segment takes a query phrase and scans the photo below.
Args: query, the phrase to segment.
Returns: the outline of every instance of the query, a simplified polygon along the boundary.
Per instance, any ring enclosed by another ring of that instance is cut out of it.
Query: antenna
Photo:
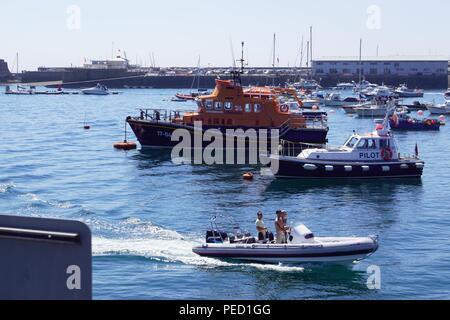
[[[304,51],[303,53],[304,45],[304,37],[302,34],[301,47],[300,63],[300,68],[304,67],[303,66],[303,59]]]
[[[311,66],[312,68],[313,54],[313,28],[311,25],[310,30],[310,54]]]
[[[273,63],[272,65],[273,69],[272,86],[275,86],[275,67],[276,51],[276,35],[274,32],[273,41]]]
[[[243,40],[241,43],[242,48],[241,53],[241,59],[237,61],[239,61],[241,65],[241,69],[240,72],[243,73],[244,71],[245,66],[244,62],[245,64],[244,53],[244,48],[245,44]]]
[[[230,37],[230,48],[232,56],[232,62],[233,60],[232,67],[234,70],[236,67],[234,52],[233,43]]]
[[[362,78],[362,41],[363,41],[361,37],[360,41],[359,58],[359,84],[361,88]]]

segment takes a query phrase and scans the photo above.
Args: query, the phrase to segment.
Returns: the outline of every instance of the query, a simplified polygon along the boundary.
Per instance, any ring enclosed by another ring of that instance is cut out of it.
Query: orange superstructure
[[[297,96],[295,90],[290,89],[267,87],[253,87],[245,89],[233,80],[216,80],[216,87],[212,94],[198,97],[197,101],[198,105],[198,111],[184,114],[183,118],[175,119],[186,124],[192,124],[196,121],[202,121],[204,125],[213,126],[253,127],[278,128],[290,121],[290,126],[295,127],[302,127],[306,126],[305,118],[300,114],[291,112],[288,105],[282,103],[279,98],[284,95],[291,96],[301,107],[301,102]]]

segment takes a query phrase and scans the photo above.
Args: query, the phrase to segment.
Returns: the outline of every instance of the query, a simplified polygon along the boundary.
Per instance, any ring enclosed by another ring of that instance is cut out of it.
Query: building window
[[[330,69],[329,73],[332,74],[338,74],[338,70],[334,68],[333,68],[331,69]]]
[[[324,73],[323,69],[317,69],[316,72],[318,74],[323,74]]]
[[[378,74],[378,70],[375,68],[371,68],[370,70],[370,74],[373,75],[374,75]]]
[[[385,68],[384,70],[384,74],[391,74],[391,70],[389,68]]]

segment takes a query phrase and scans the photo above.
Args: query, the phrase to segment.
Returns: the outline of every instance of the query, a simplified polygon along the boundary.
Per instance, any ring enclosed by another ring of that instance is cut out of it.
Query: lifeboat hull
[[[281,263],[290,264],[331,263],[335,264],[350,263],[363,260],[378,250],[378,240],[372,236],[366,238],[329,238],[317,239],[317,243],[300,245],[285,244],[241,244],[237,245],[231,244],[207,244],[193,248],[193,252],[203,257],[222,259],[226,259],[264,263],[275,264]]]
[[[279,167],[277,171],[272,173],[278,178],[293,178],[316,179],[324,179],[347,178],[353,179],[376,178],[421,178],[424,168],[424,162],[419,160],[384,161],[364,163],[362,162],[325,162],[300,159],[293,157],[287,157],[279,156]],[[272,161],[277,160],[272,155]]]
[[[183,129],[188,130],[191,134],[192,140],[194,136],[194,127],[170,122],[163,122],[143,120],[128,118],[127,121],[142,147],[157,148],[171,148],[177,145],[179,141],[172,141],[171,138],[174,131],[178,129]],[[298,142],[310,144],[326,144],[328,129],[322,129],[306,128],[294,129],[292,128],[284,132],[280,138],[281,139],[292,142]],[[237,127],[223,127],[203,126],[203,132],[209,129],[219,129],[221,132],[225,133],[227,129],[240,129]],[[241,128],[244,129],[255,129],[258,133],[258,130],[263,129],[270,131],[270,128]],[[208,146],[211,142],[205,142],[203,146],[204,147]]]

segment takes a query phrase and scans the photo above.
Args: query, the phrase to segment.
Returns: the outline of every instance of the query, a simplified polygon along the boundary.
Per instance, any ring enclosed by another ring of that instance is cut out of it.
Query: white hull
[[[98,90],[91,90],[87,89],[89,90],[82,90],[82,93],[86,95],[100,95],[104,96],[105,95],[109,95],[109,92],[102,91]]]
[[[441,115],[450,114],[450,105],[444,105],[442,106],[431,106],[427,107],[428,111],[432,114],[436,114]]]
[[[291,264],[330,263],[350,263],[362,260],[373,254],[378,248],[378,240],[374,237],[366,237],[364,238],[318,238],[314,241],[309,243],[307,242],[299,244],[263,244],[259,243],[251,244],[207,244],[194,248],[193,251],[198,255],[211,258],[226,259],[274,264],[282,263]]]
[[[358,116],[359,117],[385,117],[387,110],[387,108],[357,108],[356,107],[355,112]]]

